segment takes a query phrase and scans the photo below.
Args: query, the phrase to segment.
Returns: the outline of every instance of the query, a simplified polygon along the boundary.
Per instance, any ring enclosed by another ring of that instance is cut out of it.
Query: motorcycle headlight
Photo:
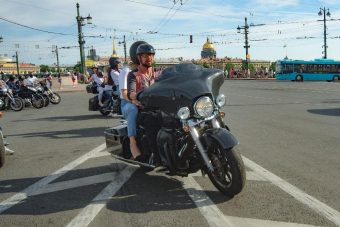
[[[190,111],[188,107],[184,107],[180,108],[177,114],[178,116],[181,120],[185,120],[189,118],[190,114]]]
[[[226,98],[225,95],[221,94],[219,95],[218,95],[215,101],[218,106],[220,107],[224,106],[226,102]]]
[[[12,94],[12,89],[8,89],[8,93]]]
[[[204,96],[206,97],[201,97],[201,98],[197,100],[194,106],[194,109],[197,114],[202,117],[208,117],[212,115],[214,108],[214,106],[212,100],[208,97]]]

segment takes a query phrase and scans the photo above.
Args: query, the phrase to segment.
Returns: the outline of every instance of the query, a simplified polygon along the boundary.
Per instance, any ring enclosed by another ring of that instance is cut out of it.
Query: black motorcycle
[[[24,104],[20,98],[14,96],[13,93],[12,89],[8,88],[10,87],[2,81],[0,83],[1,84],[0,89],[0,110],[10,109],[10,108],[14,110],[15,111],[20,111],[23,109],[24,105]],[[6,101],[7,99],[7,103]]]
[[[18,90],[15,90],[15,94],[22,98],[25,102],[25,106],[29,106],[31,105],[36,108],[39,109],[43,107],[44,107],[45,103],[43,96],[39,94],[37,88],[31,85],[21,84],[23,85],[20,85]]]
[[[48,96],[49,100],[52,104],[59,104],[61,100],[61,98],[59,94],[55,92],[54,92],[50,89],[46,83],[41,81],[42,82],[39,82],[41,86],[43,89],[43,95],[44,95]]]
[[[111,94],[112,98],[113,104],[111,104],[110,99],[110,97],[107,97],[104,93],[102,99],[103,106],[99,105],[98,95],[95,96],[89,99],[89,111],[99,111],[102,115],[106,116],[111,112],[117,116],[121,117],[122,115],[120,106],[121,102],[120,98],[117,92],[113,90]],[[98,94],[97,90],[97,86],[95,82],[91,84],[87,85],[86,90],[87,88],[87,93]]]
[[[217,69],[205,69],[200,66],[189,63],[185,63],[165,69],[150,88],[136,93],[137,100],[148,109],[158,112],[161,117],[163,126],[158,132],[157,143],[161,157],[167,169],[164,173],[184,177],[201,170],[203,175],[208,174],[210,180],[221,193],[230,196],[240,193],[244,187],[246,179],[246,173],[244,163],[236,147],[240,143],[221,119],[225,115],[220,109],[225,105],[226,99],[224,95],[219,93],[220,88],[224,81],[224,75],[222,71]],[[155,168],[155,163],[153,155],[148,149],[149,145],[142,127],[137,127],[137,144],[142,154],[149,157],[149,163],[147,164],[135,161],[131,159],[130,143],[127,134],[127,125],[123,124],[106,130],[105,134],[107,149],[114,157],[125,162],[139,165],[145,168]]]

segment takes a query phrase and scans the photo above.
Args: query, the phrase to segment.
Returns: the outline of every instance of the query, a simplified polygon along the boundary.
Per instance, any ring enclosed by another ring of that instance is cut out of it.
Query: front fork
[[[207,153],[207,152],[204,148],[200,139],[198,131],[195,126],[196,125],[194,125],[189,128],[189,131],[195,143],[197,148],[201,155],[209,171],[212,172],[214,171],[214,168]],[[215,119],[217,118],[212,118],[211,121],[213,128],[220,128],[219,122]]]

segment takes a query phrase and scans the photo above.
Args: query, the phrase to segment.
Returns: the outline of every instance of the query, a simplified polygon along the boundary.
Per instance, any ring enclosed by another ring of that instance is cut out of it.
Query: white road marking
[[[267,170],[255,163],[243,156],[242,157],[244,162],[246,166],[250,168],[283,190],[287,193],[291,195],[297,200],[304,204],[315,211],[320,215],[324,217],[334,223],[335,225],[340,226],[340,213],[318,200],[285,181]]]
[[[67,226],[70,227],[78,227],[76,226],[83,227],[88,226],[93,220],[103,207],[117,192],[131,176],[137,168],[137,167],[132,166],[128,166],[113,179],[110,184],[105,187],[92,201],[92,202],[81,211]]]
[[[118,172],[109,172],[111,173],[106,173],[98,175],[96,175],[88,177],[80,178],[72,180],[60,182],[55,183],[46,185],[44,188],[41,188],[34,192],[29,195],[32,196],[49,193],[64,190],[90,185],[100,183],[112,181],[116,176]]]
[[[229,227],[231,226],[227,218],[217,207],[198,184],[191,175],[186,178],[183,178],[184,187],[189,195],[196,205],[200,212],[204,217],[206,219],[210,226],[219,227]]]
[[[100,152],[96,155],[90,158],[95,158],[107,156],[111,156],[111,153],[110,153],[106,151],[101,151],[103,152]]]
[[[65,166],[53,173],[40,180],[34,184],[4,201],[0,203],[0,214],[11,207],[19,203],[26,198],[39,189],[44,187],[51,182],[74,168],[87,160],[98,153],[106,147],[105,143],[101,145],[82,156]]]
[[[314,225],[310,225],[294,223],[281,222],[266,220],[255,219],[245,218],[235,217],[227,216],[228,219],[232,226],[239,227],[274,227],[272,226],[279,227],[315,227]]]

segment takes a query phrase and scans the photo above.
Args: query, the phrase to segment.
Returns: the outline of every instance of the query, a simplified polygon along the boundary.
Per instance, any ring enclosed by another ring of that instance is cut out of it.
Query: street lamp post
[[[56,45],[56,49],[51,51],[56,53],[57,61],[57,66],[58,74],[60,72],[59,63],[58,53],[58,49]]]
[[[246,49],[246,70],[248,70],[249,66],[249,61],[250,57],[248,53],[248,48],[250,48],[248,41],[248,39],[249,27],[247,23],[247,17],[245,17],[245,26],[240,27],[239,25],[237,28],[237,33],[240,33],[241,31],[241,29],[243,29],[245,33],[245,44],[244,48]]]
[[[321,7],[319,12],[318,15],[320,16],[324,15],[324,19],[322,20],[317,20],[319,21],[323,21],[324,23],[324,47],[323,45],[324,49],[324,59],[327,59],[327,44],[326,40],[327,35],[326,30],[327,30],[326,23],[326,15],[328,16],[330,17],[331,16],[331,12],[330,14],[329,9],[328,10],[327,14],[326,14],[326,10],[324,6],[323,10]]]
[[[0,37],[0,43],[4,42],[3,41],[3,37],[1,35]]]
[[[87,19],[87,24],[92,24],[92,16],[91,18],[89,14],[88,17],[85,18],[79,15],[79,3],[76,4],[77,10],[77,15],[76,19],[78,24],[78,39],[80,50],[80,58],[81,66],[80,70],[82,74],[85,74],[85,61],[84,46],[85,42],[83,38],[82,30],[82,26],[86,25],[85,24],[85,19]]]
[[[124,46],[124,50],[125,60],[124,64],[127,64],[126,49],[126,45],[125,36],[124,34],[124,41],[123,42],[119,42],[119,44],[123,44]]]
[[[16,50],[16,55],[11,56],[16,58],[17,74],[18,76],[19,74],[19,64],[18,57],[18,53]]]

